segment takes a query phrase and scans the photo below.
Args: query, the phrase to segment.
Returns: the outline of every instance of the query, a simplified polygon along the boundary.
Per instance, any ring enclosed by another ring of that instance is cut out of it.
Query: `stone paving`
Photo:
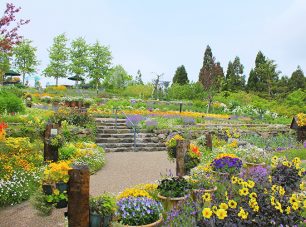
[[[174,174],[175,164],[168,161],[167,154],[164,150],[163,152],[128,152],[106,153],[106,165],[98,172],[90,177],[90,195],[98,195],[106,191],[111,192],[116,194],[126,188],[141,183],[148,183],[153,182],[159,179],[161,174],[165,174],[167,170],[171,169]],[[65,219],[63,214],[66,210],[66,208],[62,209],[54,209],[54,210],[51,216],[45,217],[38,216],[35,210],[34,210],[29,202],[26,202],[12,207],[8,207],[0,210],[0,227],[53,227],[64,226]]]

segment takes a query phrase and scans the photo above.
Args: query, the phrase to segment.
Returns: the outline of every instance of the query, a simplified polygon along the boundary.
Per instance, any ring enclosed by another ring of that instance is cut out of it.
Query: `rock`
[[[158,134],[158,139],[165,140],[166,139],[166,135],[164,134]]]

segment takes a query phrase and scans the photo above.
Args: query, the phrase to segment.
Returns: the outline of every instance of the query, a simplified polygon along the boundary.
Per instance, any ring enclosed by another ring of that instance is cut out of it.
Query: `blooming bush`
[[[186,173],[189,173],[191,169],[195,167],[200,163],[201,153],[199,149],[196,145],[192,144],[190,144],[190,147],[188,151],[185,156],[184,160],[185,164],[185,169]]]
[[[71,162],[69,161],[60,161],[58,162],[50,163],[44,171],[43,180],[46,184],[50,184],[54,183],[61,182],[67,183],[69,179],[68,170],[72,169],[71,168],[70,166]]]
[[[180,197],[184,197],[189,191],[190,188],[191,190],[191,185],[183,178],[171,177],[173,178],[167,178],[163,179],[160,181],[157,189],[159,190],[160,195],[167,197],[175,198]]]
[[[209,166],[204,166],[200,165],[192,169],[191,172],[190,177],[186,179],[190,184],[193,189],[211,189],[215,186],[215,182],[216,180],[213,173],[212,174],[211,167]]]
[[[231,174],[239,173],[240,170],[242,166],[242,161],[236,155],[232,154],[228,154],[224,153],[226,154],[221,154],[216,157],[212,162],[211,165],[213,170],[219,172],[223,172]]]
[[[301,162],[299,158],[295,158],[291,161],[289,161],[284,158],[277,158],[275,155],[272,159],[272,174],[271,172],[272,179],[272,183],[275,184],[280,185],[285,188],[286,191],[290,191],[290,192],[294,191],[298,189],[301,182],[302,178],[305,174],[306,173],[304,169],[300,167]]]
[[[298,113],[300,114],[297,114],[296,119],[297,119],[297,123],[299,127],[303,127],[306,126],[306,114],[302,113]]]
[[[162,213],[163,209],[161,203],[149,198],[145,197],[126,197],[128,198],[123,198],[119,200],[117,204],[118,208],[117,213],[116,213],[119,219],[120,223],[125,224],[123,225],[139,226],[148,224],[156,222],[160,217]]]

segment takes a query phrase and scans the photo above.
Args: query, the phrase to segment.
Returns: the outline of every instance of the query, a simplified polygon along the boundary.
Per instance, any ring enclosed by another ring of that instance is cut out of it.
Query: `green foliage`
[[[277,152],[274,153],[275,156],[280,157],[285,157],[289,160],[293,160],[296,157],[300,158],[302,160],[306,160],[306,149],[304,148],[300,148],[302,149],[288,149],[283,151]]]
[[[168,97],[169,99],[184,100],[194,100],[196,99],[201,100],[208,96],[207,95],[206,91],[205,93],[202,86],[200,83],[192,83],[190,84],[181,85],[177,84],[173,84],[168,90]]]
[[[25,107],[21,99],[19,98],[14,94],[10,92],[4,90],[0,90],[0,112],[1,114],[6,113],[14,113],[23,112],[25,109]]]
[[[25,83],[25,75],[27,74],[31,74],[35,72],[37,67],[39,63],[37,59],[36,54],[37,48],[33,47],[32,45],[32,41],[28,40],[24,40],[18,44],[13,50],[14,58],[14,64],[21,73],[23,77],[23,86]]]
[[[288,82],[289,87],[290,91],[293,91],[297,89],[306,89],[306,77],[305,77],[303,72],[300,66],[298,66],[296,70],[292,73],[291,77]]]
[[[122,89],[127,87],[132,80],[132,76],[128,75],[124,68],[120,65],[116,65],[112,70],[105,78],[103,84],[106,88],[111,90],[114,89]]]
[[[68,67],[70,72],[76,76],[81,76],[85,75],[89,65],[89,47],[85,40],[83,40],[85,39],[80,37],[72,41],[71,46],[69,53],[70,59],[70,64]]]
[[[4,80],[3,79],[3,76],[5,72],[9,71],[10,65],[9,56],[10,58],[9,54],[3,51],[0,51],[0,81]]]
[[[191,185],[183,178],[171,177],[173,178],[168,178],[161,180],[157,188],[162,196],[173,198],[184,197],[187,193],[188,195],[188,190],[191,189]]]
[[[67,66],[68,60],[68,56],[67,39],[65,35],[66,34],[60,34],[53,39],[53,44],[49,50],[48,49],[49,54],[50,62],[46,69],[43,72],[45,76],[50,77],[54,77],[56,80],[56,85],[58,85],[58,78],[63,78],[67,77],[67,73],[68,65]]]
[[[228,66],[226,76],[226,81],[225,90],[233,91],[242,90],[244,89],[245,81],[245,79],[243,75],[243,71],[244,67],[243,66],[240,62],[240,58],[238,57],[236,57],[233,62],[232,64],[231,60],[228,64]]]
[[[130,85],[125,89],[123,90],[121,94],[124,96],[131,97],[133,97],[147,99],[151,97],[153,90],[153,86],[149,84],[150,85],[144,85],[138,84],[136,85]]]
[[[176,83],[181,85],[188,84],[189,82],[187,73],[185,68],[184,65],[179,66],[176,70],[175,75],[174,75],[172,83],[174,84]]]
[[[107,216],[112,216],[114,213],[116,209],[116,197],[108,193],[103,193],[102,195],[95,197],[90,197],[89,204],[91,214],[92,213],[98,214],[104,217]]]
[[[101,83],[101,79],[102,79],[109,73],[112,57],[108,47],[102,45],[97,41],[94,45],[90,46],[89,47],[88,71],[89,71],[88,77],[92,79],[97,89]]]
[[[46,196],[41,189],[35,192],[31,198],[30,201],[33,206],[38,212],[41,216],[47,216],[51,215],[53,208],[52,204],[48,203],[46,199]]]

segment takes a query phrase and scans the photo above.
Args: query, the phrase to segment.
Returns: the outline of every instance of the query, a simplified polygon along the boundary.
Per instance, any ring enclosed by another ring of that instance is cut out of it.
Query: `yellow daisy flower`
[[[228,203],[228,205],[229,207],[234,209],[235,207],[236,209],[237,203],[237,202],[233,200],[229,200]],[[306,200],[305,199],[305,201],[306,201]]]
[[[204,208],[202,212],[203,217],[209,219],[211,218],[209,217],[211,217],[213,213],[211,209],[209,208]]]
[[[218,219],[223,220],[226,216],[227,218],[227,211],[224,209],[218,209],[216,212],[216,217],[217,215]]]

